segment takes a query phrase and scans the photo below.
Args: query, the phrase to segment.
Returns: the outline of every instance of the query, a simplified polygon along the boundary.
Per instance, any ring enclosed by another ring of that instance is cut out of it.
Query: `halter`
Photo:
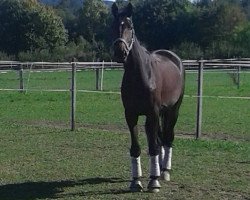
[[[135,40],[134,37],[134,33],[133,24],[132,26],[132,34],[131,43],[129,44],[126,40],[121,37],[116,39],[113,43],[114,46],[117,42],[121,42],[125,44],[125,49],[127,56],[128,54],[132,48]]]

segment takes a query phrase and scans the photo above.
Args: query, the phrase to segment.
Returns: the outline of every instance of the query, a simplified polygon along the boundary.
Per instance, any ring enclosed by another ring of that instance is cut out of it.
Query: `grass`
[[[17,92],[0,92],[1,96],[0,103],[0,120],[17,122],[26,124],[43,125],[49,124],[68,126],[69,128],[70,116],[70,93],[34,92],[29,92],[26,94],[21,94]],[[250,140],[249,129],[250,131],[250,126],[249,122],[250,116],[249,110],[250,108],[249,100],[225,99],[204,99],[203,119],[202,130],[203,135],[216,138],[233,139]],[[77,127],[86,126],[109,126],[117,129],[126,127],[120,95],[116,94],[77,93],[77,106],[76,115]],[[178,122],[176,129],[177,135],[178,133],[190,135],[195,133],[196,109],[196,102],[194,98],[184,98],[183,105],[182,105]],[[143,125],[143,119],[140,124]]]
[[[241,83],[240,84],[240,89],[237,89],[237,87],[228,73],[221,73],[219,70],[218,73],[204,73],[204,95],[209,96],[250,96],[249,88],[250,86],[250,73],[243,72],[240,76]],[[30,89],[69,89],[71,80],[71,71],[49,72],[34,72],[24,71],[24,84],[25,88]],[[105,70],[104,73],[103,89],[107,91],[120,91],[120,87],[122,78],[123,71],[119,70]],[[86,70],[84,71],[77,71],[77,89],[95,90],[95,70]],[[17,72],[12,71],[5,74],[0,74],[0,82],[1,88],[10,88],[17,89],[19,86],[19,77]],[[186,95],[197,95],[197,73],[186,73]]]
[[[128,147],[129,149],[129,135],[117,132],[92,130],[83,128],[79,129],[74,133],[62,128],[45,128],[9,123],[0,122],[0,144],[2,150],[0,156],[0,200],[25,199],[152,199],[164,199],[168,198],[175,199],[246,199],[250,196],[249,179],[249,170],[250,152],[249,143],[244,142],[222,141],[211,141],[203,140],[197,141],[189,139],[176,139],[173,157],[173,164],[172,181],[168,183],[162,183],[162,188],[159,194],[150,194],[146,192],[133,194],[128,192],[129,179],[130,175]],[[145,135],[140,136],[143,151],[142,154],[142,162],[144,178],[142,180],[145,188],[148,180],[148,161]]]
[[[26,118],[35,121],[53,121],[64,124],[69,122],[70,102],[70,98],[69,93],[53,93],[41,92],[35,93],[29,92],[25,95],[21,95],[16,92],[2,92],[0,102],[3,106],[7,104],[10,106],[1,108],[1,114],[5,119],[12,120],[21,120]],[[249,134],[250,126],[248,122],[250,117],[250,107],[249,100],[234,99],[204,98],[203,105],[203,118],[202,131],[204,135],[215,137],[245,139],[250,140]],[[126,126],[124,122],[123,111],[119,95],[115,94],[99,94],[77,93],[77,120],[79,124],[100,125],[107,124],[115,126]],[[204,96],[223,96],[250,97],[250,73],[241,73],[241,84],[239,90],[231,78],[227,73],[204,73]],[[26,71],[24,74],[24,82],[25,88],[32,89],[70,89],[70,72],[63,71],[54,73],[47,72],[45,73],[32,72]],[[195,132],[196,110],[196,97],[185,97],[183,103],[176,132],[192,134]],[[103,86],[105,91],[119,91],[123,72],[119,70],[108,70],[104,72],[104,82]],[[91,70],[79,71],[77,74],[77,89],[95,90],[95,71]],[[18,76],[16,72],[10,72],[6,74],[0,74],[0,82],[1,88],[18,88]],[[186,82],[185,94],[193,96],[196,95],[197,87],[197,74],[193,74],[187,73]],[[13,110],[18,111],[17,115]]]
[[[198,141],[181,137],[176,138],[174,147],[172,181],[168,183],[162,183],[161,193],[151,194],[146,192],[133,194],[128,191],[130,172],[129,150],[130,140],[124,118],[120,95],[114,94],[77,93],[77,129],[74,133],[69,131],[70,110],[70,92],[28,92],[23,94],[13,91],[0,91],[0,200],[51,199],[169,199],[248,199],[250,195],[249,181],[250,147],[249,121],[250,117],[250,105],[248,100],[209,98],[204,98],[203,122],[202,127],[203,139]],[[239,91],[227,74],[213,74],[207,73],[204,77],[204,95],[211,96],[250,96],[249,92],[250,84],[249,74],[245,73],[241,74],[241,86]],[[25,86],[31,89],[68,89],[70,84],[70,72],[48,73],[25,73]],[[184,99],[176,129],[177,135],[193,135],[195,131],[196,98],[188,97]],[[104,71],[104,87],[106,91],[119,91],[122,71]],[[77,88],[93,90],[95,86],[94,71],[82,71],[77,73]],[[148,167],[147,144],[145,134],[141,134],[140,138],[142,146],[143,184],[146,188],[148,180]],[[17,88],[19,83],[15,71],[5,74],[0,74],[0,88]],[[186,95],[196,95],[196,74],[187,74],[186,85]],[[143,117],[139,123],[143,126]]]

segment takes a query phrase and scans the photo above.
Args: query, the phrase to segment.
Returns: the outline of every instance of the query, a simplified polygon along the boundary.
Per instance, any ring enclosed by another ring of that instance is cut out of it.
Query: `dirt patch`
[[[94,130],[107,131],[125,133],[129,133],[128,129],[126,125],[118,124],[89,124],[77,123],[76,126],[77,129],[90,129]],[[210,139],[230,141],[250,141],[250,137],[248,136],[244,137],[232,135],[232,134],[223,133],[217,132],[219,133],[202,133],[201,139]],[[71,124],[60,121],[47,121],[44,120],[40,121],[30,121],[22,122],[22,124],[33,126],[42,127],[46,127],[60,129],[70,129],[70,125]],[[190,132],[176,131],[176,137],[185,138],[195,138],[195,134],[194,132]],[[144,127],[143,125],[139,125],[139,131],[141,132],[145,132]],[[14,122],[18,124],[21,122]]]

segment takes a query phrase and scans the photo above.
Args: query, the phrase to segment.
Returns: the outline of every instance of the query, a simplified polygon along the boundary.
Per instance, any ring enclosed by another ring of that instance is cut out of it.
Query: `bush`
[[[0,60],[9,61],[15,60],[14,57],[14,56],[7,55],[6,53],[0,51]]]
[[[30,51],[20,52],[17,59],[21,61],[31,61],[58,62],[69,62],[73,59],[71,58],[75,58],[79,61],[96,61],[96,57],[98,54],[90,44],[84,38],[80,37],[81,38],[78,38],[76,42],[69,42],[67,45],[63,46],[59,46],[53,49],[54,50],[45,49],[41,49],[41,50],[37,49],[33,51]],[[101,59],[101,60],[105,58],[110,58],[109,54],[104,51],[100,53]]]
[[[203,53],[201,49],[197,44],[190,42],[185,42],[181,43],[178,47],[173,48],[172,51],[176,53],[181,59],[199,59],[203,57]]]

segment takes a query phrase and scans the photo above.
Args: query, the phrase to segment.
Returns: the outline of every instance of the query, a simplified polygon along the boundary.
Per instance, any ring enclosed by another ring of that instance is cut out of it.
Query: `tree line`
[[[110,9],[102,0],[85,0],[81,8],[73,7],[71,0],[60,0],[58,4],[52,7],[44,5],[35,0],[0,0],[0,60],[43,61],[70,61],[71,57],[76,57],[80,61],[93,61],[104,60],[108,61],[112,60],[112,53],[111,49],[112,43],[111,32],[110,27],[112,20]],[[193,3],[188,0],[131,0],[134,8],[133,20],[136,34],[138,38],[145,47],[150,50],[163,48],[172,50],[184,59],[249,57],[250,55],[250,0],[197,0]],[[117,0],[117,4],[122,7],[127,4],[127,1]]]

